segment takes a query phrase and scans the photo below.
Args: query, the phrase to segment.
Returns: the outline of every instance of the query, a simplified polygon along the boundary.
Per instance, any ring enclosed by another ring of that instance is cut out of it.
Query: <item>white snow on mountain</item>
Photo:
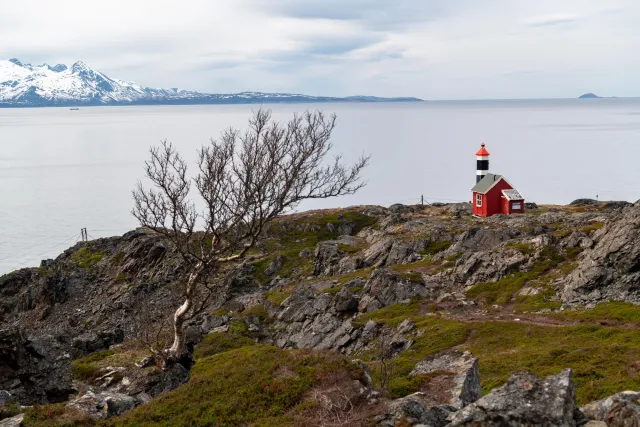
[[[195,92],[145,88],[133,83],[109,78],[104,74],[92,69],[82,62],[76,62],[70,69],[63,65],[57,65],[53,67],[47,64],[37,65],[23,64],[17,59],[0,60],[0,103],[25,104],[66,104],[71,102],[97,104],[122,103],[128,103],[143,100],[163,99],[167,98],[197,96]]]
[[[391,98],[357,97],[340,98],[311,96],[298,94],[251,92],[225,94],[210,94],[174,89],[153,89],[129,82],[110,78],[101,72],[92,69],[79,60],[69,68],[62,64],[51,66],[47,64],[38,65],[24,64],[15,58],[7,60],[0,59],[0,106],[37,106],[82,105],[139,104],[196,104],[229,103],[292,102],[365,101],[420,101],[415,98]]]

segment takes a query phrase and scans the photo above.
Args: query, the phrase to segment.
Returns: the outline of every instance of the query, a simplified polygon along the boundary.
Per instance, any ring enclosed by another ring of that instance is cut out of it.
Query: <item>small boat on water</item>
[[[79,108],[77,107],[74,107],[70,108],[70,110],[79,110]]]

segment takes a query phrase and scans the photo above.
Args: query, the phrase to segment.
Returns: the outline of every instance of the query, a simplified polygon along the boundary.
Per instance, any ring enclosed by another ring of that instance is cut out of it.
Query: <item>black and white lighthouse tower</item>
[[[488,173],[489,169],[489,157],[490,153],[485,149],[485,142],[481,143],[481,148],[476,154],[477,165],[476,180],[476,184]]]

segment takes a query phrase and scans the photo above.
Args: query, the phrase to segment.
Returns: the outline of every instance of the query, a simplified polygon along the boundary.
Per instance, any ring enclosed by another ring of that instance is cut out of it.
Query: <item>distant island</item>
[[[182,105],[207,104],[298,103],[351,102],[419,102],[424,101],[414,97],[395,97],[387,98],[371,96],[332,97],[285,93],[242,92],[238,93],[211,94],[175,88],[167,89],[150,88],[126,81],[111,78],[79,61],[69,67],[63,64],[53,66],[46,64],[39,65],[25,64],[17,59],[13,58],[8,60],[0,60],[0,107],[90,106],[121,105]]]
[[[596,99],[601,98],[601,97],[593,93],[587,93],[582,95],[577,99]]]

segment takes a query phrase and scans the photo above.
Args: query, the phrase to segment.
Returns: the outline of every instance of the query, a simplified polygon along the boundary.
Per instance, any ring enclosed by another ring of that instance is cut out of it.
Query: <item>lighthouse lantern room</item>
[[[486,217],[500,213],[508,215],[519,213],[524,213],[524,199],[518,191],[511,186],[503,176],[489,173],[489,153],[486,149],[483,142],[481,148],[476,154],[476,184],[472,189],[473,214],[479,216]]]

